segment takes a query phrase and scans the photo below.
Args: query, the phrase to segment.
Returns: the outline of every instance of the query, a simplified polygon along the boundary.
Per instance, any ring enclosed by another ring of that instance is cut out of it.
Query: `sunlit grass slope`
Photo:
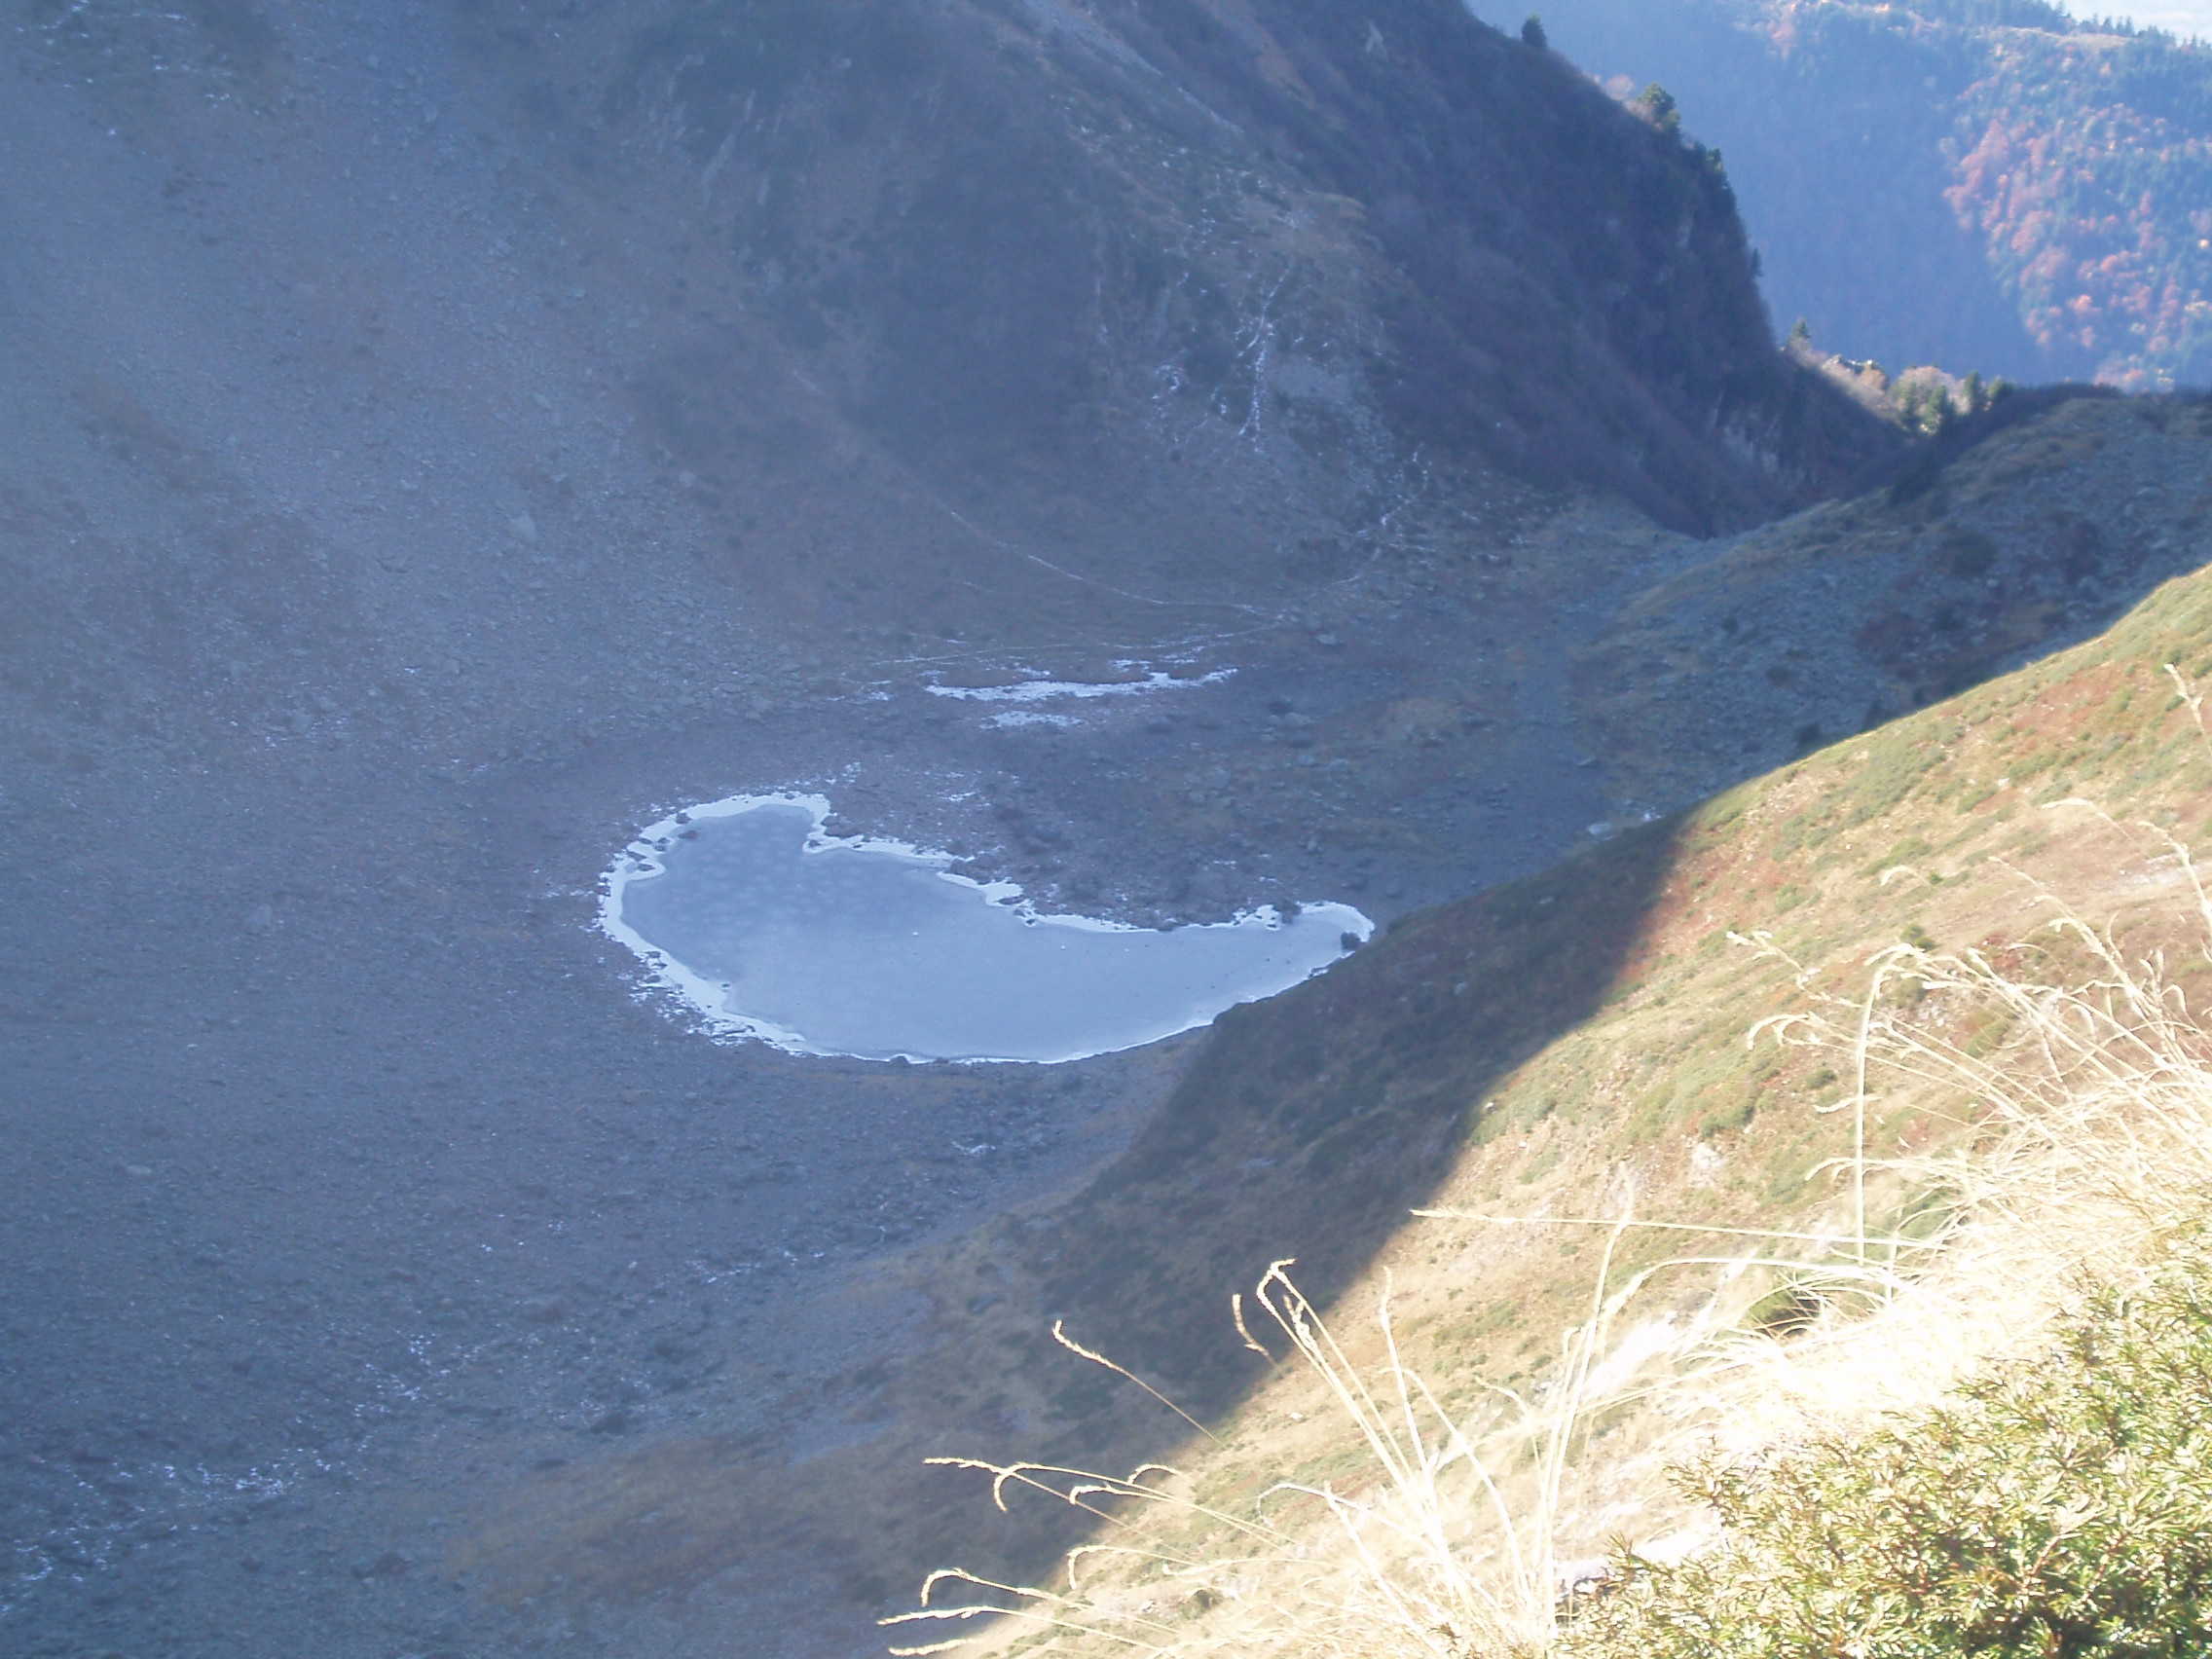
[[[2208,977],[2203,896],[2182,848],[2203,843],[2212,791],[2204,738],[2182,687],[2212,676],[2212,577],[2165,586],[2104,638],[1725,793],[1539,879],[1407,921],[1345,971],[1235,1021],[1210,1045],[1163,1125],[1052,1221],[1071,1236],[1120,1240],[1077,1258],[1009,1261],[1008,1235],[947,1266],[947,1330],[967,1325],[974,1355],[1015,1333],[948,1311],[977,1283],[1021,1286],[1006,1315],[1056,1313],[1090,1346],[1186,1400],[1212,1431],[1122,1489],[1082,1494],[1094,1544],[1040,1595],[997,1598],[1021,1616],[922,1621],[894,1634],[1052,1651],[1463,1655],[1549,1641],[1559,1583],[1627,1542],[1689,1566],[1634,1570],[1571,1639],[1590,1652],[1852,1652],[1776,1634],[1807,1552],[1847,1544],[1899,1567],[1861,1578],[1806,1616],[1824,1641],[1943,1584],[1996,1645],[1912,1646],[1913,1633],[1865,1652],[2040,1651],[2017,1604],[2046,1567],[2083,1629],[2194,1617],[2189,1564],[2099,1612],[2069,1563],[2135,1524],[2143,1539],[2202,1493],[2131,1476],[2110,1391],[2066,1356],[2110,1352],[2152,1387],[2201,1363],[2195,1196],[2212,1173],[2203,1041],[2190,1014]],[[1172,1423],[1149,1392],[1038,1342],[1014,1370],[972,1373],[1007,1399],[1010,1376],[1067,1380],[1017,1414],[1028,1441],[952,1449],[1105,1467],[1081,1452]],[[1958,1528],[2033,1515],[2062,1535],[2033,1561],[1984,1549],[1948,1581],[1867,1542],[1887,1498],[1854,1510],[1839,1494],[1923,1483],[1961,1489]],[[995,1580],[988,1553],[1066,1508],[1031,1489],[1071,1484],[1041,1470],[998,1480],[1011,1514],[976,1549],[939,1551]],[[1737,1603],[1726,1629],[1696,1610],[1735,1559],[1774,1599]],[[2202,1422],[2145,1415],[2144,1441],[2184,1458],[2211,1453]],[[1809,1453],[1748,1475],[1736,1459],[1781,1440]],[[2021,1468],[2060,1470],[2055,1497],[2006,1484]],[[1703,1485],[1664,1469],[1710,1446]],[[1712,1499],[1745,1530],[1715,1550]],[[1841,1532],[1797,1527],[1811,1493]],[[1233,1327],[1229,1294],[1266,1287]]]

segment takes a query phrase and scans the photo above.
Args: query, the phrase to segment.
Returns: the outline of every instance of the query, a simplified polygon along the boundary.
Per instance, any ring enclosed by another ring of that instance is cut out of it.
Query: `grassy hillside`
[[[956,1387],[999,1393],[1033,1374],[1051,1316],[1194,1410],[1219,1437],[1185,1446],[1172,1492],[1249,1522],[1275,1482],[1373,1487],[1373,1458],[1308,1368],[1263,1362],[1240,1344],[1221,1305],[1275,1256],[1290,1256],[1358,1369],[1383,1359],[1373,1315],[1387,1296],[1395,1359],[1424,1380],[1445,1419],[1487,1420],[1495,1389],[1562,1386],[1561,1335],[1585,1318],[1601,1257],[1613,1286],[1653,1275],[1615,1328],[1626,1349],[1657,1351],[1698,1319],[1768,1297],[1767,1315],[1787,1325],[1792,1306],[1771,1275],[1664,1266],[1682,1256],[1734,1256],[1728,1235],[1530,1225],[1403,1219],[1404,1206],[1560,1221],[1635,1212],[1706,1229],[1788,1230],[1817,1237],[1784,1247],[1816,1262],[1844,1252],[1858,1198],[1828,1165],[1853,1148],[1847,1054],[1745,1039],[1759,1022],[1861,994],[1869,956],[1891,942],[1987,953],[2015,972],[2060,975],[2092,963],[2017,946],[2044,917],[2039,888],[2118,928],[2131,954],[2172,945],[2178,986],[2206,988],[2190,892],[2161,843],[2061,800],[2083,794],[2189,839],[2207,830],[2207,756],[2159,665],[2212,675],[2212,576],[2170,583],[2107,637],[1725,793],[1680,820],[1615,840],[1546,878],[1410,920],[1342,972],[1227,1024],[1168,1112],[1115,1176],[1053,1215],[1045,1257],[1012,1266],[1013,1235],[978,1247],[938,1285],[946,1335],[970,1359]],[[1286,1633],[1253,1613],[1251,1569],[1163,1573],[1150,1552],[1188,1562],[1248,1554],[1232,1530],[1169,1505],[1126,1538],[1148,1553],[1087,1564],[1108,1625],[1148,1607],[1202,1651],[1265,1651]],[[1556,1545],[1570,1556],[1674,1529],[1684,1516],[1650,1460],[1668,1426],[1622,1405],[1599,1416],[1577,1461],[1593,1472],[1560,1496]],[[1113,1468],[1114,1424],[1161,1408],[1127,1383],[1068,1354],[1059,1390],[1024,1398],[1013,1454]],[[1903,1033],[1971,1058],[2000,1053],[2013,1035],[2006,1015],[1964,984],[1933,974],[1893,977],[1885,994]],[[1952,1089],[1889,1080],[1862,1124],[1873,1159],[1929,1155],[1978,1133]],[[1884,1235],[1925,1207],[1928,1195],[1900,1177],[1875,1177],[1862,1201]],[[1468,1490],[1454,1547],[1483,1554],[1481,1492]],[[1052,1516],[1047,1500],[1017,1492],[1013,1530]],[[984,1283],[1006,1300],[982,1313],[961,1312]],[[989,1543],[941,1553],[977,1566]],[[1316,1582],[1342,1567],[1318,1545]],[[1320,1643],[1314,1651],[1423,1651]]]

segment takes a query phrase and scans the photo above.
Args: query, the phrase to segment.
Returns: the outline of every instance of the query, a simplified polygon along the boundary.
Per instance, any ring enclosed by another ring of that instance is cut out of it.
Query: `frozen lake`
[[[644,959],[659,984],[680,994],[719,1032],[762,1039],[790,1051],[871,1058],[1061,1061],[1130,1048],[1206,1023],[1231,1005],[1273,995],[1327,966],[1373,930],[1367,917],[1344,903],[1309,903],[1287,919],[1265,907],[1221,923],[1147,931],[1082,916],[1038,914],[1010,884],[984,885],[948,872],[949,857],[885,841],[838,840],[822,832],[830,805],[820,796],[743,796],[681,812],[645,832],[608,876],[601,925]]]

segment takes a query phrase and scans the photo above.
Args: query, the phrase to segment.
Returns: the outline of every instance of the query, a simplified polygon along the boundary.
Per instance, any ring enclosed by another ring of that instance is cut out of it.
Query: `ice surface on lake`
[[[1372,924],[1349,905],[1311,903],[1285,921],[1267,907],[1225,923],[1152,932],[1078,916],[1038,915],[1010,884],[981,885],[946,871],[947,858],[891,842],[837,840],[821,832],[829,804],[819,796],[746,796],[692,809],[647,830],[608,877],[601,924],[647,962],[660,983],[682,994],[719,1031],[759,1038],[794,1052],[875,1058],[1060,1061],[1133,1047],[1207,1022],[1227,1007],[1279,992],[1339,958],[1346,935],[1366,939]]]

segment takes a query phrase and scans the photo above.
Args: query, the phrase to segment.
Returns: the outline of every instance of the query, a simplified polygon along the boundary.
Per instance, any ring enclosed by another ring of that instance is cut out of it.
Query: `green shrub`
[[[1739,1132],[1748,1126],[1755,1115],[1758,1103],[1754,1095],[1746,1096],[1715,1107],[1704,1115],[1699,1122],[1697,1131],[1701,1138],[1711,1138],[1720,1134]]]
[[[1941,1406],[1897,1418],[1867,1434],[1824,1439],[1747,1463],[1713,1459],[1680,1474],[1685,1492],[1715,1509],[1724,1529],[1720,1545],[1673,1567],[1621,1558],[1615,1588],[1574,1618],[1562,1642],[1563,1655],[1626,1659],[1808,1659],[1835,1655],[1910,1659],[1972,1654],[2180,1659],[2212,1651],[2212,1247],[2199,1233],[2178,1247],[2146,1288],[2085,1291],[2047,1350],[1985,1371]]]

